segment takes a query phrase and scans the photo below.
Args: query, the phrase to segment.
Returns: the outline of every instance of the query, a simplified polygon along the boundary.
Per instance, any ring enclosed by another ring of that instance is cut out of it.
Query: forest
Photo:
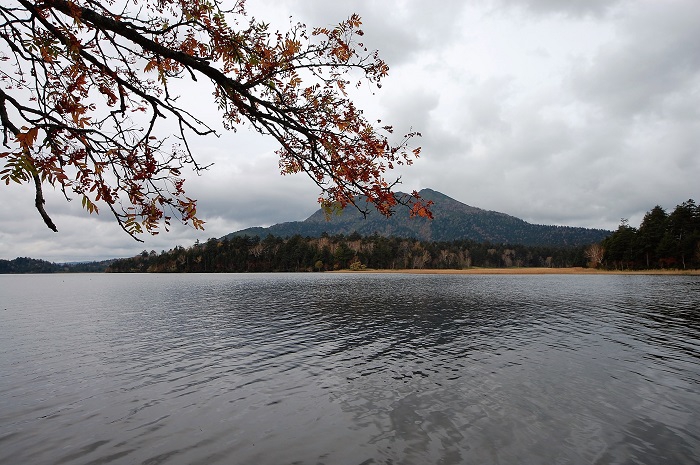
[[[593,264],[601,268],[622,270],[629,269],[700,269],[700,207],[691,199],[676,206],[672,213],[668,213],[660,206],[656,206],[646,213],[638,228],[632,227],[624,218],[617,230],[599,244],[597,251],[588,249],[587,254]]]
[[[586,266],[585,247],[546,247],[479,243],[468,240],[444,242],[433,242],[377,235],[365,236],[354,233],[346,236],[341,234],[331,236],[324,234],[319,238],[304,237],[297,235],[287,238],[270,235],[262,239],[257,236],[237,236],[220,239],[210,239],[204,243],[199,242],[188,248],[177,247],[169,251],[144,251],[138,256],[114,261],[106,271],[113,272],[277,272],[326,271],[344,269],[461,269],[473,267],[561,267]]]
[[[58,263],[50,262],[45,260],[26,257],[18,257],[12,260],[0,259],[0,274],[22,274],[45,273],[81,273],[104,272],[109,265],[113,262],[113,259],[101,261],[66,263]]]

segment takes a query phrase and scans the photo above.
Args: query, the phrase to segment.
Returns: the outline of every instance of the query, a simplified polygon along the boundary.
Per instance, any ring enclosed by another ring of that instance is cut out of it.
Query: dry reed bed
[[[566,268],[530,268],[480,268],[458,269],[417,269],[383,270],[368,269],[360,271],[341,270],[336,272],[347,273],[359,273],[368,272],[391,273],[420,274],[477,274],[526,275],[561,274],[588,275],[600,275],[604,274],[619,275],[687,275],[700,276],[700,270],[626,270],[620,271],[600,270],[589,268],[576,267]]]

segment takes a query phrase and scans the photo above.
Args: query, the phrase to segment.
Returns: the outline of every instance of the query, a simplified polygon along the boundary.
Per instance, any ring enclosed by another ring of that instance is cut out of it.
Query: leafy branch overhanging
[[[1,181],[33,184],[36,192],[35,205],[49,229],[58,230],[44,208],[43,184],[59,187],[68,201],[75,193],[89,213],[98,212],[98,203],[105,203],[123,230],[135,238],[144,231],[157,235],[161,223],[168,229],[173,213],[183,222],[201,230],[204,222],[197,217],[196,201],[185,194],[183,170],[187,164],[197,173],[208,168],[197,163],[188,138],[216,134],[215,130],[192,110],[179,106],[175,80],[208,80],[226,131],[247,123],[260,133],[274,137],[279,144],[279,164],[282,174],[305,172],[321,189],[319,201],[328,211],[353,205],[365,214],[373,207],[389,216],[398,204],[409,205],[411,214],[430,217],[430,202],[423,202],[417,194],[397,195],[392,190],[401,180],[387,181],[384,173],[400,165],[410,165],[421,151],[408,143],[420,133],[410,132],[391,145],[392,126],[373,127],[347,94],[351,85],[379,85],[388,72],[388,65],[362,44],[361,19],[355,15],[333,28],[308,28],[302,24],[292,25],[287,33],[270,32],[268,25],[248,16],[241,0],[226,10],[218,0],[160,0],[142,3],[86,0],[13,0],[0,6],[0,116],[3,132]],[[349,81],[354,74],[360,75],[356,82]]]

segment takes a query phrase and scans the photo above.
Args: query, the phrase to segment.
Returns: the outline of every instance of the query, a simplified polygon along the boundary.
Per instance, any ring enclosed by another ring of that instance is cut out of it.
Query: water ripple
[[[572,464],[697,463],[700,453],[700,287],[698,279],[690,277],[562,276],[446,276],[368,275],[129,275],[1,276],[0,377],[0,463],[73,464],[218,464],[568,463]],[[35,286],[46,290],[42,296],[27,291]]]

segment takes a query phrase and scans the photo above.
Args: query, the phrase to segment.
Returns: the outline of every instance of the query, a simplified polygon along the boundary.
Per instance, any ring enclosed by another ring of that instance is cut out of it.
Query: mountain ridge
[[[378,235],[387,237],[392,236],[430,241],[442,242],[466,239],[481,242],[519,244],[531,246],[580,246],[599,242],[613,232],[607,230],[564,226],[533,224],[511,215],[470,206],[435,190],[426,188],[419,192],[422,199],[433,201],[432,211],[434,216],[432,220],[397,213],[387,218],[374,211],[365,217],[358,211],[348,207],[340,214],[327,218],[326,214],[320,209],[304,220],[276,224],[269,227],[251,227],[231,233],[224,237],[248,235],[264,237],[270,235],[285,237],[297,235],[305,237],[318,237],[325,233],[331,235],[357,233],[364,236]]]

